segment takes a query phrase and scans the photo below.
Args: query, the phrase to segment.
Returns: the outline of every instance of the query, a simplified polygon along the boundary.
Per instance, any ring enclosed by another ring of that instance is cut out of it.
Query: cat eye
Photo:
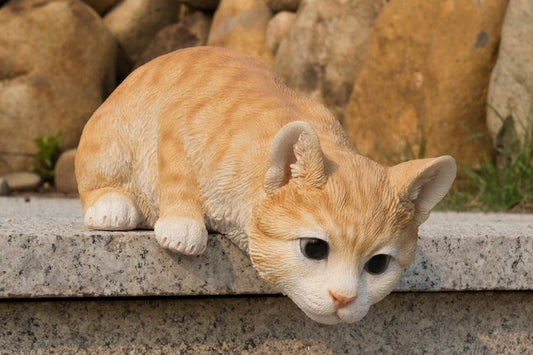
[[[300,241],[300,247],[302,254],[306,257],[310,259],[319,260],[325,259],[328,255],[329,250],[329,246],[327,242],[321,239],[315,238],[301,238]]]
[[[390,255],[382,254],[378,254],[374,256],[365,264],[365,270],[371,274],[376,275],[382,274],[383,273],[387,270],[391,257]]]

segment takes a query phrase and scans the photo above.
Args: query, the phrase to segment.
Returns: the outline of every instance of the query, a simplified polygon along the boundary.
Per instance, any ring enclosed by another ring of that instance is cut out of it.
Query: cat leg
[[[208,234],[204,221],[204,212],[201,201],[201,193],[192,166],[186,157],[182,144],[176,139],[166,139],[164,135],[158,144],[159,202],[159,218],[154,227],[155,236],[161,246],[175,252],[190,255],[202,254],[206,249]]]
[[[103,105],[86,124],[77,149],[75,164],[75,170],[79,193],[84,215],[84,221],[87,226],[93,229],[106,230],[128,230],[135,229],[145,219],[138,209],[138,200],[124,187],[132,185],[131,180],[134,173],[132,166],[133,157],[127,141],[117,129],[117,120],[107,120],[106,116],[116,116],[113,107]]]
[[[135,229],[138,225],[141,217],[135,205],[130,197],[126,193],[114,188],[104,188],[89,192],[84,199],[87,203],[87,207],[84,216],[84,221],[87,226],[93,229],[102,230],[130,230]]]

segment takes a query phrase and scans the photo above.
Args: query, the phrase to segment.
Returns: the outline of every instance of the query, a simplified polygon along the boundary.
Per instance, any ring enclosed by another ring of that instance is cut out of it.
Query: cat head
[[[402,271],[414,258],[418,234],[418,226],[426,220],[431,210],[446,194],[455,178],[456,166],[454,159],[449,156],[411,161],[387,168],[350,151],[335,153],[335,158],[323,154],[317,133],[306,122],[292,122],[282,128],[273,141],[269,158],[269,165],[264,182],[266,197],[254,210],[249,248],[252,263],[262,277],[275,285],[288,296],[313,320],[327,324],[358,321],[366,315],[370,306],[388,295],[395,287]]]

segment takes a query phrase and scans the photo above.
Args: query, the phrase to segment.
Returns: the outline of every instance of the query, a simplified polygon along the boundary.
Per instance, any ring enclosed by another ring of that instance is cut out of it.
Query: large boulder
[[[277,13],[270,21],[267,27],[266,36],[268,46],[273,53],[276,53],[282,40],[284,39],[292,27],[296,18],[296,14],[293,12],[287,11],[283,11]]]
[[[113,7],[118,1],[119,0],[82,0],[90,6],[97,12],[100,14],[103,14]]]
[[[104,17],[104,21],[117,40],[120,47],[118,66],[118,73],[120,78],[127,76],[143,52],[157,33],[163,28],[169,24],[177,22],[179,13],[179,3],[175,0],[123,0],[111,9]]]
[[[182,19],[179,23],[169,25],[160,30],[139,58],[135,66],[135,68],[151,60],[156,57],[175,50],[182,48],[198,46],[206,44],[209,30],[211,22],[211,18],[200,11],[194,11]]]
[[[274,70],[289,86],[325,104],[339,120],[343,121],[344,109],[347,103],[355,81],[366,58],[370,34],[375,20],[385,1],[379,0],[341,1],[303,0],[299,6],[296,19],[289,32],[281,42],[275,58]]]
[[[266,3],[272,11],[276,12],[287,11],[296,11],[301,1],[302,0],[265,0]]]
[[[492,73],[489,87],[488,102],[490,106],[487,112],[487,123],[495,144],[503,142],[497,142],[497,137],[501,137],[502,119],[511,118],[519,138],[523,141],[525,129],[533,130],[533,0],[510,0],[502,28],[502,35],[498,58]]]
[[[202,10],[212,11],[216,10],[220,0],[176,0],[179,2],[187,5],[193,8],[194,8]]]
[[[208,38],[208,45],[228,48],[240,51],[254,56],[263,61],[267,65],[271,66],[274,59],[272,51],[268,47],[266,37],[266,32],[268,24],[272,16],[272,12],[265,4],[262,0],[221,0],[218,8],[214,15],[213,20]]]
[[[9,3],[0,8],[0,131],[2,135],[0,142],[0,174],[8,171],[27,170],[31,162],[31,155],[38,150],[33,140],[39,136],[55,135],[60,129],[63,133],[61,148],[76,147],[84,125],[92,113],[112,90],[115,84],[116,42],[97,14],[82,2],[75,0],[61,0],[44,2],[39,0],[22,0]]]
[[[356,82],[347,109],[345,124],[349,136],[360,152],[384,163],[398,162],[410,158],[450,154],[457,158],[460,163],[475,167],[484,161],[491,149],[485,122],[487,87],[500,37],[501,24],[508,0],[479,2],[467,0],[450,1],[402,0],[388,3],[377,19],[366,61]]]

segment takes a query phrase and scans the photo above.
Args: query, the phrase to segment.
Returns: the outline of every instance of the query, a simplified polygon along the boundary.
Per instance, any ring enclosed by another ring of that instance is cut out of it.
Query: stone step
[[[422,293],[402,292],[392,294],[371,308],[367,316],[358,323],[324,326],[309,319],[287,298],[278,296],[260,297],[204,297],[126,298],[59,300],[29,301],[0,301],[0,353],[5,354],[259,354],[517,354],[531,354],[533,350],[533,330],[531,324],[533,309],[533,292],[444,292]]]
[[[271,287],[260,279],[250,263],[248,256],[221,235],[211,235],[206,253],[199,256],[185,256],[174,254],[159,247],[151,231],[115,232],[92,231],[83,226],[80,205],[78,199],[0,198],[0,271],[0,298],[135,296],[264,294],[276,293]],[[465,213],[435,212],[421,228],[419,244],[414,262],[405,271],[396,291],[529,290],[533,290],[533,214]]]
[[[205,255],[192,257],[177,255],[159,248],[152,231],[116,232],[91,231],[83,226],[79,199],[62,199],[0,197],[0,353],[200,353],[284,353],[296,354],[395,353],[533,353],[533,328],[530,323],[533,309],[533,214],[434,213],[422,227],[415,261],[405,271],[396,291],[371,308],[367,316],[359,323],[324,326],[311,321],[287,298],[281,296],[260,278],[251,266],[247,255],[222,236],[212,235]]]

